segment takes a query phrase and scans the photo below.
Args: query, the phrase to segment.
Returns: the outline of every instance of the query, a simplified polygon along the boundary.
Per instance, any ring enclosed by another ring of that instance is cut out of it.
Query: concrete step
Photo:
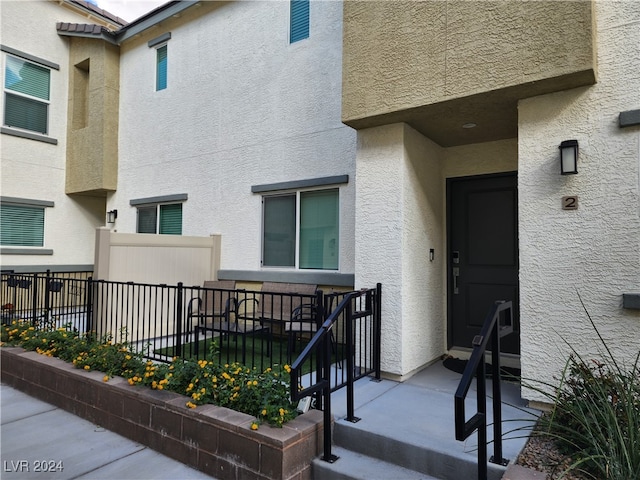
[[[361,429],[355,424],[342,420],[335,423],[334,440],[341,452],[350,452],[367,460],[374,459],[380,463],[380,474],[373,470],[373,476],[352,476],[351,464],[345,462],[340,466],[342,458],[333,464],[334,472],[338,471],[349,476],[343,478],[364,478],[370,479],[379,478],[393,479],[435,478],[443,480],[477,479],[477,457],[475,452],[465,453],[448,449],[435,438],[429,439],[429,433],[425,432],[425,442],[416,443],[408,434],[404,439],[401,432],[396,432],[386,435]],[[488,464],[488,480],[500,480],[505,472],[505,467]],[[406,476],[397,476],[387,475],[383,469],[392,466],[406,471]],[[341,478],[343,477],[325,477],[329,478]]]
[[[313,479],[318,480],[428,480],[439,480],[437,478],[387,462],[339,447],[334,447],[331,452],[339,457],[337,461],[333,463],[326,462],[321,459],[314,460],[313,465]]]

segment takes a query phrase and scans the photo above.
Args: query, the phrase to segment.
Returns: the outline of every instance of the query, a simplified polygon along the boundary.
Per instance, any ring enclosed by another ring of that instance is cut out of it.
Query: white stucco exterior
[[[548,381],[558,375],[570,351],[567,342],[588,358],[595,356],[602,350],[587,317],[586,309],[610,348],[620,360],[631,361],[640,351],[640,312],[622,308],[622,294],[640,292],[640,235],[639,198],[640,127],[619,128],[618,121],[620,112],[640,108],[640,10],[635,2],[595,2],[597,41],[598,82],[593,86],[522,100],[519,105],[519,193],[522,348],[521,360],[524,377]],[[577,138],[580,149],[577,175],[560,176],[557,149],[560,141]],[[579,209],[574,211],[561,210],[561,196],[578,195]],[[527,392],[530,397],[538,397],[534,392]]]
[[[202,12],[201,7],[185,12],[185,17],[162,24],[147,34],[122,44],[118,190],[109,198],[108,209],[118,208],[118,219],[115,226],[119,232],[136,232],[136,208],[128,204],[132,199],[187,193],[189,198],[183,205],[183,234],[205,236],[215,233],[222,236],[221,269],[261,270],[262,195],[250,192],[252,186],[349,174],[349,183],[340,185],[340,244],[339,273],[354,273],[354,253],[355,131],[340,122],[342,6],[340,2],[311,2],[310,38],[291,44],[288,39],[289,2],[228,2]],[[147,46],[149,40],[167,32],[172,33],[168,44],[168,88],[155,92],[155,49]]]
[[[301,273],[293,269],[261,268],[263,193],[252,193],[252,187],[348,175],[348,182],[325,186],[340,190],[339,274],[355,278],[355,289],[382,283],[382,371],[403,379],[448,352],[447,179],[517,171],[521,364],[524,378],[552,382],[559,375],[571,346],[588,356],[598,354],[598,343],[585,308],[614,353],[630,362],[640,350],[640,310],[622,308],[622,294],[640,293],[640,126],[619,127],[619,112],[640,109],[640,12],[635,1],[593,1],[596,84],[519,100],[516,137],[481,143],[460,140],[461,146],[443,147],[396,118],[355,131],[341,122],[343,3],[328,1],[310,2],[310,38],[289,44],[289,2],[205,2],[157,20],[120,43],[120,61],[117,189],[106,198],[74,198],[65,194],[65,161],[70,68],[67,40],[56,33],[56,21],[87,23],[87,18],[54,2],[1,2],[2,44],[60,65],[51,75],[50,135],[58,145],[2,134],[2,196],[55,202],[46,209],[44,250],[54,250],[52,255],[2,255],[2,266],[92,265],[95,228],[104,225],[104,212],[117,209],[119,218],[111,228],[123,234],[136,232],[137,210],[134,200],[184,194],[182,234],[189,236],[221,235],[220,270],[265,273]],[[566,139],[578,139],[580,150],[577,176],[560,176],[557,146]],[[167,89],[155,90],[156,49],[148,43],[169,33]],[[561,210],[561,198],[567,195],[578,195],[578,210]],[[525,389],[526,398],[545,400]],[[411,110],[410,95],[404,108]]]
[[[11,269],[13,265],[28,266],[48,266],[65,265],[91,267],[93,263],[93,248],[96,227],[104,225],[104,199],[83,198],[81,202],[65,194],[66,141],[67,135],[67,113],[69,89],[69,53],[67,40],[56,33],[56,22],[62,21],[66,22],[87,23],[87,17],[70,9],[48,1],[34,2],[9,1],[0,3],[2,45],[58,65],[60,69],[50,69],[50,99],[48,117],[48,138],[57,140],[57,145],[6,134],[1,134],[1,165],[0,194],[4,197],[52,202],[54,206],[45,208],[44,247],[38,248],[2,247],[2,269]],[[4,87],[6,52],[2,52],[1,59],[2,86]],[[0,111],[4,112],[4,92],[0,99]]]

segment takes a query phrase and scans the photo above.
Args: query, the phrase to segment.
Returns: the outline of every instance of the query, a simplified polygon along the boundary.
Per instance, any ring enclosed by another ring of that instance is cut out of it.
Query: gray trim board
[[[27,53],[2,44],[0,44],[0,50],[15,56],[18,56],[25,59],[45,66],[56,70],[60,70],[60,66],[58,64]]]
[[[13,136],[39,141],[56,145],[58,144],[58,140],[54,138],[43,135],[30,132],[26,132],[6,127],[0,127],[0,133]]]
[[[634,294],[623,294],[623,308],[640,310],[640,293],[636,293]]]
[[[57,31],[58,35],[68,37],[80,37],[85,38],[100,39],[105,41],[113,45],[119,46],[119,44],[113,36],[102,32],[98,35],[92,33],[63,31]]]
[[[307,188],[328,185],[345,184],[349,182],[349,175],[340,175],[338,176],[334,176],[317,178],[291,181],[277,183],[257,185],[251,186],[251,193],[257,193],[270,192],[274,191]]]
[[[262,282],[266,281],[290,283],[296,283],[353,287],[355,279],[355,274],[343,274],[335,272],[329,272],[273,271],[228,270],[218,270],[218,279],[223,280],[250,281]]]
[[[47,249],[25,248],[8,248],[2,247],[4,248],[0,248],[0,254],[5,255],[53,255],[53,249]]]
[[[0,203],[14,204],[19,205],[39,206],[42,207],[54,207],[54,201],[39,200],[22,198],[14,197],[0,196]]]
[[[640,125],[640,109],[635,109],[637,110],[632,110],[619,113],[619,125],[622,129],[622,127],[627,127],[631,126]]]
[[[163,43],[171,39],[171,32],[167,32],[153,39],[148,42],[148,47],[151,47],[150,48]]]
[[[185,201],[189,198],[187,193],[183,193],[181,194],[177,194],[160,196],[143,198],[130,200],[130,206],[136,206],[150,204],[177,202]]]
[[[87,272],[94,272],[94,264],[88,265],[2,265],[2,271],[5,272],[9,271],[13,273],[46,273],[48,269],[52,273],[64,273]]]

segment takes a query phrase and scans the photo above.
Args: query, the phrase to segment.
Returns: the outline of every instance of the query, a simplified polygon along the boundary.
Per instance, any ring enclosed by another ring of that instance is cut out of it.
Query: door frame
[[[516,196],[518,191],[517,186],[518,171],[510,171],[496,173],[480,174],[452,177],[447,177],[445,187],[446,231],[446,260],[445,264],[446,272],[446,286],[445,290],[446,294],[447,318],[447,322],[446,326],[447,330],[447,350],[454,348],[453,341],[453,321],[452,314],[453,310],[452,306],[453,298],[452,258],[451,241],[451,193],[450,184],[456,181],[491,179],[512,176],[516,176]],[[518,209],[518,202],[516,197],[516,209]],[[518,291],[520,290],[518,279]],[[467,348],[465,347],[455,346],[461,348]],[[518,256],[520,250],[518,247]],[[519,328],[517,333],[519,337]]]

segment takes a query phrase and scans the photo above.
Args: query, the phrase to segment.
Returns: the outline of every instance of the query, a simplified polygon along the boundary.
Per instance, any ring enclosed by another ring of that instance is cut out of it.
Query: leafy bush
[[[640,480],[640,351],[631,366],[625,366],[615,358],[588,313],[588,317],[602,345],[601,360],[586,360],[570,345],[572,353],[567,361],[558,386],[553,393],[547,393],[547,389],[531,387],[547,396],[553,405],[551,412],[541,417],[537,434],[552,437],[563,451],[574,460],[567,471],[577,470],[591,478],[598,479],[625,480]]]
[[[78,368],[105,372],[104,382],[115,375],[125,377],[130,385],[140,385],[160,390],[169,390],[191,397],[186,405],[191,408],[208,403],[230,408],[257,417],[251,428],[256,429],[262,421],[279,427],[297,415],[296,406],[290,402],[289,387],[289,365],[274,366],[262,371],[235,363],[222,365],[211,360],[216,356],[216,346],[214,342],[207,360],[187,360],[176,358],[169,364],[157,364],[149,360],[145,361],[141,352],[133,352],[126,341],[126,332],[121,332],[121,340],[115,343],[110,335],[99,340],[92,335],[82,335],[67,328],[46,331],[37,329],[27,322],[14,321],[9,325],[1,325],[0,338],[2,344],[19,346],[45,355],[58,357],[73,364]]]

